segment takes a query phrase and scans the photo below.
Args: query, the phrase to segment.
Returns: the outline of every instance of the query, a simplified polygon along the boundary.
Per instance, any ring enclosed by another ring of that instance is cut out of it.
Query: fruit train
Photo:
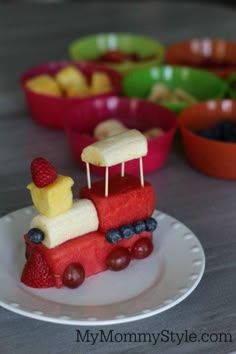
[[[25,285],[36,288],[63,287],[76,288],[82,284],[85,278],[109,269],[113,271],[120,271],[127,267],[132,259],[140,259],[148,257],[153,250],[152,235],[157,226],[157,222],[152,216],[155,205],[155,198],[154,191],[150,183],[144,181],[142,169],[142,158],[147,152],[146,138],[138,131],[132,130],[93,144],[84,149],[82,157],[87,166],[87,173],[88,185],[79,189],[79,199],[72,201],[71,187],[73,183],[71,177],[60,176],[46,159],[41,158],[35,159],[31,165],[31,169],[33,181],[29,186],[34,204],[39,213],[31,222],[31,228],[24,237],[26,246],[26,262],[20,279]],[[105,179],[90,183],[89,162],[106,167]],[[125,162],[135,158],[139,159],[140,167],[140,177],[125,174]],[[121,162],[121,174],[109,177],[108,167]],[[117,150],[117,143],[119,148],[119,154]]]

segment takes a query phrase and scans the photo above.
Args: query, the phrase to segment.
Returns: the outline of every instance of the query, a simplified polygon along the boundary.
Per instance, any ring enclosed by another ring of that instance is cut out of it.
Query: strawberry
[[[55,168],[50,164],[50,162],[45,159],[41,157],[38,157],[33,160],[31,164],[31,169],[32,179],[34,183],[37,187],[42,188],[54,182],[57,177],[57,172]]]
[[[24,267],[21,277],[21,282],[30,287],[37,288],[46,288],[55,286],[55,284],[53,276],[41,252],[36,250],[37,245],[29,256],[27,261]]]

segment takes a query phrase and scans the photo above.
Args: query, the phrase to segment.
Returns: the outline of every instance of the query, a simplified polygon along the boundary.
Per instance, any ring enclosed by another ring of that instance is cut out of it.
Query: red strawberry
[[[38,157],[33,160],[31,164],[31,169],[32,179],[34,183],[37,187],[42,188],[54,182],[57,177],[57,172],[55,168],[50,164],[50,162],[45,159],[41,157]]]
[[[55,285],[54,279],[50,270],[41,252],[40,251],[36,251],[34,247],[34,250],[30,255],[24,267],[21,277],[21,282],[30,287],[37,288],[43,288],[54,287]]]

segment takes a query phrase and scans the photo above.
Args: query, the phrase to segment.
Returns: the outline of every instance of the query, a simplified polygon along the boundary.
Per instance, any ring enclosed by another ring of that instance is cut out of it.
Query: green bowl
[[[206,71],[184,67],[164,66],[160,66],[158,67],[152,67],[136,71],[126,76],[123,80],[123,92],[127,97],[147,98],[153,85],[158,82],[166,84],[172,90],[179,88],[194,96],[199,101],[203,101],[213,99],[218,99],[223,98],[228,89],[228,84],[213,74]],[[175,102],[167,101],[161,104],[178,114],[184,109],[191,105],[191,104],[183,102]]]
[[[231,84],[234,82],[236,82],[236,72],[232,73],[227,79],[227,81],[229,88],[229,94],[230,98],[234,99],[235,97],[236,99],[236,90],[235,90],[231,88]]]
[[[152,59],[139,62],[125,61],[119,64],[109,64],[110,67],[118,71],[122,74],[125,75],[134,70],[148,67],[158,65],[163,61],[164,55],[164,47],[158,42],[147,37],[125,33],[100,33],[102,34],[92,35],[78,39],[71,43],[69,47],[69,55],[74,60],[97,61],[95,60],[108,51],[113,50],[119,50],[127,54],[135,52],[142,58],[150,56],[156,56]]]

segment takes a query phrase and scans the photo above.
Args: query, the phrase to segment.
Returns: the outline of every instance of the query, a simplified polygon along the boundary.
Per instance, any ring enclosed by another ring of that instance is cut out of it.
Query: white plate
[[[157,220],[159,225],[154,234],[154,252],[146,259],[132,261],[128,268],[120,272],[107,271],[87,279],[80,288],[74,290],[68,289],[32,289],[23,285],[20,281],[20,277],[25,261],[24,255],[25,251],[23,235],[28,229],[30,221],[35,212],[31,206],[12,213],[0,219],[0,306],[22,315],[45,321],[74,325],[99,325],[114,324],[132,321],[155,315],[176,305],[188,296],[197,286],[204,272],[205,262],[204,252],[200,243],[194,234],[184,225],[175,219],[159,211],[154,211],[154,216]]]

